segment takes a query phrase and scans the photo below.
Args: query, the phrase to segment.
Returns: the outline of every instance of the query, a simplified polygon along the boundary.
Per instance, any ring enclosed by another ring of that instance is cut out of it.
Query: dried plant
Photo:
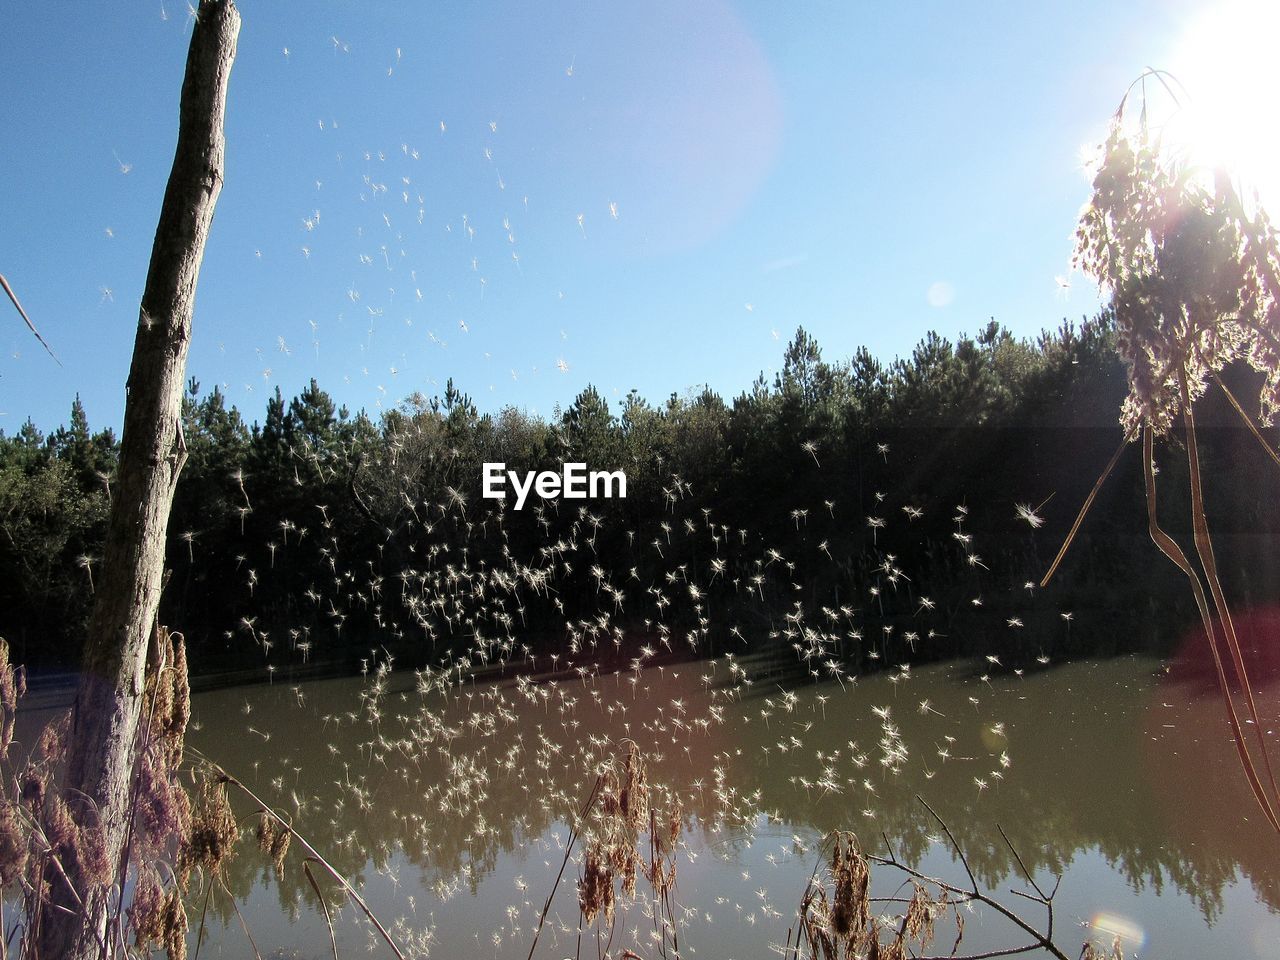
[[[158,626],[153,631],[143,689],[144,712],[136,747],[126,842],[118,863],[109,863],[93,808],[77,810],[64,795],[56,776],[65,760],[69,712],[48,723],[18,770],[10,757],[17,706],[26,689],[25,672],[9,663],[9,646],[0,638],[0,848],[0,893],[20,904],[20,922],[0,940],[0,956],[8,957],[9,934],[22,930],[14,955],[22,960],[39,960],[39,930],[55,909],[49,893],[60,883],[81,910],[94,898],[107,906],[108,925],[99,935],[100,954],[106,960],[163,950],[170,960],[187,960],[188,900],[202,884],[197,956],[207,910],[215,888],[227,892],[225,868],[235,853],[241,832],[232,801],[233,791],[248,798],[259,810],[258,845],[281,872],[294,839],[303,850],[303,870],[320,900],[337,953],[329,910],[311,867],[317,864],[370,919],[397,958],[405,960],[391,935],[373,915],[358,892],[281,816],[220,766],[186,747],[185,738],[191,707],[183,636]],[[81,886],[72,885],[71,876],[82,878]]]
[[[676,854],[683,827],[683,813],[673,800],[661,815],[654,807],[644,759],[636,743],[627,740],[623,757],[605,762],[571,829],[562,866],[541,912],[528,955],[533,957],[541,930],[577,840],[584,834],[587,838],[577,889],[580,916],[579,939],[584,929],[595,925],[601,956],[607,956],[617,928],[620,904],[636,900],[639,875],[643,876],[648,886],[648,907],[656,928],[655,940],[661,957],[679,957],[677,908],[674,896],[677,875]],[[639,957],[631,948],[624,948],[621,957]]]
[[[1147,84],[1164,89],[1181,110],[1176,80],[1165,72],[1148,70],[1132,85],[1120,103],[1099,154],[1092,198],[1082,213],[1076,235],[1075,265],[1091,276],[1110,297],[1117,328],[1119,350],[1129,370],[1129,391],[1120,415],[1125,438],[1092,490],[1040,586],[1050,581],[1098,493],[1128,443],[1141,437],[1149,533],[1159,550],[1187,576],[1210,648],[1224,707],[1245,776],[1266,820],[1280,833],[1280,795],[1253,692],[1221,581],[1206,515],[1194,406],[1213,379],[1272,460],[1280,466],[1280,457],[1221,379],[1219,373],[1232,360],[1243,359],[1264,377],[1258,398],[1260,423],[1270,425],[1280,408],[1280,237],[1260,203],[1248,203],[1228,170],[1199,167],[1163,138],[1148,122]],[[1179,417],[1183,424],[1189,472],[1193,537],[1199,570],[1158,522],[1154,438],[1168,434]],[[1245,713],[1254,730],[1252,751],[1231,692],[1227,661],[1243,693]],[[1134,89],[1141,91],[1141,111],[1136,123],[1125,111]]]
[[[790,929],[782,955],[785,960],[901,960],[908,957],[924,960],[932,956],[961,960],[980,960],[1042,951],[1060,960],[1069,958],[1054,942],[1054,900],[1058,883],[1048,892],[1039,885],[1005,835],[1000,831],[1030,890],[1012,893],[1044,908],[1046,916],[1042,930],[980,888],[965,855],[947,825],[923,799],[917,798],[939,825],[952,846],[967,876],[967,887],[921,873],[896,855],[886,835],[881,837],[887,853],[883,856],[865,854],[855,834],[841,830],[828,835],[822,845],[827,860],[817,863],[799,903],[796,924]],[[980,903],[992,909],[1026,937],[1021,945],[959,956],[964,935],[964,918],[969,906]],[[882,866],[907,879],[911,896],[873,897],[871,889],[872,866]],[[947,953],[930,954],[928,948],[934,943],[938,923],[946,917],[954,924],[955,936]],[[1084,943],[1080,960],[1123,960],[1122,944],[1116,938],[1107,954],[1093,942]],[[885,906],[889,913],[876,913]]]

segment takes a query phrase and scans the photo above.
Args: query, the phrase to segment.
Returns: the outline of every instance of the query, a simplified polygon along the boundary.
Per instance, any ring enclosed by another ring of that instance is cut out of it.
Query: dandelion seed
[[[1015,507],[1017,517],[1025,521],[1034,529],[1040,528],[1044,523],[1044,519],[1037,514],[1028,504],[1017,504]]]
[[[878,517],[868,516],[866,519],[867,526],[873,530],[873,546],[876,542],[876,537],[878,530],[884,528],[886,524],[885,520]]]

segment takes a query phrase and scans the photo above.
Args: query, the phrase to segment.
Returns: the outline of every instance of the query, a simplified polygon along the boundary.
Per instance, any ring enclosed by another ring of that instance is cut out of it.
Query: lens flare
[[[1138,952],[1145,942],[1145,933],[1141,926],[1129,918],[1113,913],[1099,912],[1089,920],[1089,929],[1095,937],[1108,941],[1114,940],[1117,936],[1121,940],[1126,956]]]

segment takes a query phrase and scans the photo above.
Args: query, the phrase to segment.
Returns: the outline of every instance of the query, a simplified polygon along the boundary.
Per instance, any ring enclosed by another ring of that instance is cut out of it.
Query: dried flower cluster
[[[138,783],[135,802],[134,839],[135,848],[143,862],[166,856],[173,837],[184,838],[191,830],[192,816],[190,799],[178,776],[183,754],[185,729],[190,716],[190,696],[183,637],[157,626],[149,650],[144,689],[144,725],[138,762]]]
[[[673,893],[677,874],[675,853],[683,826],[682,814],[673,801],[661,819],[653,806],[644,760],[636,744],[630,743],[619,770],[612,763],[602,772],[599,787],[601,800],[584,857],[578,888],[579,907],[585,926],[602,917],[611,929],[614,923],[619,894],[633,899],[636,894],[637,878],[641,873],[651,888],[653,912],[661,927],[660,948],[665,956],[668,944],[678,955],[678,939]],[[648,855],[643,854],[639,843],[647,833]]]
[[[7,642],[0,638],[0,754],[6,754],[12,742],[18,701],[26,693],[26,678],[25,669],[20,666],[15,668],[10,662]]]
[[[1261,419],[1269,424],[1280,407],[1280,247],[1275,230],[1261,205],[1249,212],[1226,171],[1201,169],[1170,151],[1147,127],[1146,112],[1135,130],[1126,129],[1122,102],[1100,153],[1090,202],[1082,212],[1077,231],[1074,265],[1096,280],[1112,297],[1120,350],[1129,368],[1130,391],[1120,416],[1127,436],[1135,440],[1145,424],[1164,435],[1185,403],[1193,403],[1206,390],[1207,378],[1240,356],[1265,377],[1259,398]]]
[[[11,663],[7,642],[0,638],[0,766],[3,770],[5,789],[0,794],[0,884],[6,897],[21,901],[24,915],[37,926],[45,917],[53,883],[68,883],[68,874],[83,877],[89,889],[77,892],[78,898],[107,887],[114,877],[101,826],[92,807],[82,804],[83,812],[73,811],[61,792],[51,788],[54,773],[64,763],[69,713],[48,724],[29,753],[21,758],[18,770],[13,755],[15,721],[19,702],[26,692],[25,672]]]
[[[127,915],[134,932],[137,946],[144,949],[153,946],[163,948],[171,960],[186,960],[186,934],[189,926],[181,891],[175,886],[166,891],[160,874],[154,867],[148,866],[140,870],[135,894]]]
[[[1084,944],[1080,956],[1080,960],[1124,960],[1124,953],[1121,939],[1117,936],[1113,941],[1109,949],[1101,947],[1091,941]]]
[[[579,884],[579,905],[586,923],[591,924],[602,911],[607,921],[612,921],[615,901],[614,882],[620,880],[623,893],[633,897],[641,858],[636,841],[649,816],[649,791],[643,758],[633,743],[625,756],[621,774],[611,765],[602,774],[600,816],[584,857],[583,876]]]
[[[185,732],[190,716],[190,692],[183,636],[157,625],[149,648],[144,687],[144,711],[137,766],[137,785],[134,796],[133,836],[130,857],[137,869],[136,889],[127,913],[138,948],[163,947],[171,960],[185,959],[188,924],[183,898],[187,892],[193,863],[188,852],[197,828],[198,815],[180,778]],[[158,864],[171,858],[175,843],[178,851],[178,870],[161,872]],[[173,879],[166,884],[165,874]]]
[[[138,949],[163,948],[171,960],[184,960],[189,926],[184,902],[194,869],[215,876],[232,852],[240,831],[227,795],[225,779],[208,770],[198,777],[194,807],[181,778],[185,732],[192,712],[183,637],[158,626],[152,636],[143,688],[143,713],[138,732],[127,851],[118,864],[111,861],[94,805],[80,802],[61,788],[56,777],[66,761],[70,711],[49,723],[16,768],[11,753],[18,702],[26,691],[25,671],[10,664],[8,645],[0,638],[0,761],[7,789],[0,790],[0,885],[5,895],[21,901],[24,935],[19,954],[32,956],[41,924],[57,918],[50,898],[57,885],[77,884],[70,890],[74,903],[111,902],[131,889],[124,915]],[[288,836],[273,839],[272,856],[279,864],[288,845]]]
[[[270,857],[278,872],[282,872],[292,836],[291,830],[282,824],[278,823],[275,818],[264,811],[260,817],[256,835],[258,846],[261,851]]]
[[[838,960],[845,957],[861,960],[904,960],[907,956],[922,954],[934,938],[935,921],[943,914],[952,913],[958,923],[954,951],[963,937],[963,920],[948,892],[941,888],[935,898],[923,883],[912,879],[912,894],[902,915],[887,917],[874,915],[870,890],[870,861],[863,853],[854,833],[841,831],[831,837],[831,852],[824,876],[816,874],[802,898],[799,914],[800,930],[793,955],[798,959],[806,946],[811,960]]]
[[[257,804],[261,814],[256,841],[280,872],[295,834],[291,826],[248,789],[211,761],[186,762],[184,738],[192,712],[184,637],[157,625],[148,652],[129,806],[126,848],[116,863],[111,861],[95,808],[59,786],[57,774],[66,764],[70,710],[46,726],[16,772],[10,757],[18,701],[26,692],[25,672],[9,663],[9,646],[0,637],[0,780],[8,789],[0,789],[0,893],[21,901],[23,936],[16,956],[36,958],[41,924],[62,919],[50,896],[59,885],[83,909],[104,905],[124,922],[111,921],[109,956],[134,956],[124,938],[132,935],[133,947],[143,955],[162,949],[170,960],[185,960],[190,927],[185,901],[198,877],[206,907],[241,836],[229,793],[233,786]],[[638,754],[630,759],[620,779],[615,778],[617,807],[626,823],[635,823],[647,809],[647,788]],[[315,850],[299,837],[311,863],[319,863],[376,926],[397,956],[404,956],[358,894]]]
[[[220,779],[205,779],[200,782],[192,814],[190,830],[181,847],[178,858],[179,876],[185,878],[197,867],[209,874],[216,874],[231,856],[239,836],[238,824],[230,803],[225,782]]]
[[[28,861],[29,835],[19,810],[7,795],[0,794],[0,887],[7,888],[24,873]],[[12,742],[18,701],[26,690],[25,673],[21,667],[15,669],[10,662],[7,642],[0,638],[0,708],[3,712],[0,734],[0,758],[7,759]]]

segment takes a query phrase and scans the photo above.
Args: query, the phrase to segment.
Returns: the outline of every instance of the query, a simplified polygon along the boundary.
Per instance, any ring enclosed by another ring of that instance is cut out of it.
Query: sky
[[[952,338],[995,319],[1023,337],[1096,312],[1099,294],[1069,267],[1074,221],[1090,190],[1081,149],[1098,142],[1127,85],[1149,64],[1219,76],[1231,58],[1203,55],[1205,23],[1252,26],[1247,13],[1223,20],[1214,3],[1168,0],[1114,4],[776,2],[772,0],[439,3],[240,0],[243,23],[228,101],[226,174],[199,283],[188,372],[205,393],[217,384],[252,422],[278,385],[289,398],[314,378],[340,402],[375,415],[413,393],[440,394],[449,376],[485,411],[513,405],[546,415],[591,383],[613,402],[634,388],[655,403],[706,384],[730,398],[778,366],[797,325],[815,335],[828,360],[847,359],[862,345],[884,360],[908,353],[930,328]],[[13,434],[28,416],[45,431],[64,421],[78,392],[94,427],[119,426],[142,285],[176,136],[178,98],[191,26],[186,0],[20,3],[0,3],[0,269],[62,363],[53,362],[6,303],[0,311],[0,429]]]

